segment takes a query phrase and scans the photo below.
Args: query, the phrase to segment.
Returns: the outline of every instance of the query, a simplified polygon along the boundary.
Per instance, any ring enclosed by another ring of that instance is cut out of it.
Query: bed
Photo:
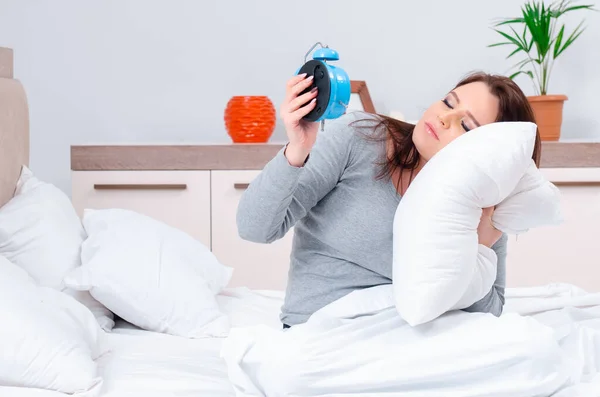
[[[104,353],[97,359],[99,375],[104,379],[101,396],[211,396],[218,397],[235,395],[228,379],[226,367],[219,354],[223,338],[188,339],[143,330],[118,318],[115,325],[104,341],[101,349]],[[26,94],[22,84],[10,74],[0,77],[0,209],[14,197],[23,164],[29,166],[29,112]],[[217,296],[219,306],[235,326],[267,324],[275,328],[280,326],[278,314],[283,294],[279,291],[253,291],[246,288],[228,288]],[[4,397],[21,396],[64,396],[65,394],[47,390],[10,386],[0,381],[0,395]],[[7,60],[12,61],[12,55]]]
[[[476,335],[479,325],[456,335],[455,349],[462,349],[461,357],[449,350],[445,356],[429,348],[428,338],[447,338],[453,335],[430,327],[424,334],[416,335],[406,326],[397,327],[413,345],[412,354],[417,354],[422,359],[397,363],[403,370],[394,374],[383,361],[361,361],[361,355],[378,354],[382,356],[396,348],[410,358],[410,348],[394,342],[395,338],[391,308],[377,305],[388,290],[371,291],[376,295],[353,295],[340,305],[325,310],[307,327],[283,332],[278,316],[285,293],[281,290],[256,290],[250,284],[237,288],[223,287],[215,296],[218,307],[230,324],[230,334],[213,337],[191,338],[144,329],[116,317],[109,330],[99,330],[98,353],[94,360],[101,385],[92,391],[81,390],[73,395],[106,397],[143,396],[195,396],[292,395],[449,396],[489,395],[500,396],[531,396],[552,395],[557,397],[600,396],[600,296],[568,284],[541,285],[537,287],[508,289],[503,326],[509,328],[518,321],[524,333],[515,333],[505,344],[487,345]],[[9,75],[0,79],[0,213],[15,196],[23,167],[29,165],[29,133],[27,101],[23,86]],[[60,397],[66,394],[54,390],[4,383],[0,373],[0,397]],[[386,317],[385,336],[378,340],[373,333],[364,335],[369,326],[356,328],[355,318],[367,318]],[[344,305],[352,304],[352,299],[372,302],[359,313],[344,313]],[[513,349],[512,342],[519,340],[519,352],[501,359],[494,356]],[[554,344],[553,357],[539,340],[549,337]],[[467,356],[471,357],[469,370],[455,366]],[[268,367],[260,364],[270,356],[278,358]],[[495,322],[488,329],[501,334]],[[366,339],[369,350],[357,348]],[[303,357],[314,348],[316,357]],[[4,357],[2,362],[6,371],[10,364]],[[487,365],[497,376],[484,372]],[[552,364],[539,364],[548,359],[557,361]],[[477,348],[473,348],[473,340],[481,340]],[[519,355],[528,356],[523,361],[516,360]],[[335,364],[343,356],[344,366]],[[469,338],[472,345],[460,345]],[[486,316],[482,322],[494,321]],[[444,321],[456,321],[451,316]]]

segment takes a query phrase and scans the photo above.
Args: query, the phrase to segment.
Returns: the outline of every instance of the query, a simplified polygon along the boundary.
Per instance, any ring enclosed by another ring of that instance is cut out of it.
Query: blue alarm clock
[[[351,82],[346,72],[341,68],[327,62],[340,60],[338,52],[319,43],[315,43],[306,54],[304,60],[304,65],[297,70],[296,75],[305,73],[309,76],[314,76],[312,85],[298,95],[302,95],[317,86],[318,92],[316,99],[316,104],[313,110],[303,117],[304,120],[318,122],[322,122],[327,119],[335,119],[345,114],[349,103],[351,92]],[[318,44],[322,47],[314,52],[312,60],[307,61],[309,54]]]

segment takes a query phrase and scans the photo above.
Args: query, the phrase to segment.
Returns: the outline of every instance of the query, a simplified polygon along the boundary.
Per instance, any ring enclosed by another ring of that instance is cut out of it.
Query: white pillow
[[[92,310],[103,329],[110,330],[114,324],[113,315],[87,293],[65,290],[62,280],[69,271],[81,265],[80,248],[86,236],[81,222],[68,197],[59,189],[52,184],[43,182],[36,178],[27,167],[23,166],[14,197],[0,209],[0,254],[23,269],[40,285],[53,288],[71,295]]]
[[[102,380],[98,373],[95,360],[98,356],[100,328],[90,311],[74,299],[56,290],[46,287],[41,287],[23,270],[0,255],[0,317],[4,321],[0,331],[0,386],[26,387],[57,391],[68,394],[83,395],[97,395],[101,389]]]
[[[74,271],[64,280],[68,285],[76,289],[90,290],[91,295],[123,319],[143,329],[192,338],[227,336],[229,329],[228,318],[220,312],[215,296],[226,286],[232,276],[232,269],[220,264],[210,250],[198,241],[185,233],[147,216],[132,211],[119,209],[85,210],[82,223],[89,237],[82,246],[82,267]]]
[[[557,190],[540,176],[540,171],[530,166],[537,128],[535,124],[524,122],[501,122],[485,125],[460,136],[435,155],[423,168],[402,198],[395,215],[393,230],[393,280],[395,301],[398,312],[412,326],[430,321],[448,311],[468,307],[489,292],[495,279],[497,259],[494,251],[478,243],[477,230],[483,208],[499,205],[493,218],[496,227],[506,233],[557,222],[556,214],[560,214]],[[535,200],[543,200],[545,211],[534,213]]]
[[[532,159],[527,170],[512,193],[498,205],[493,215],[492,222],[496,228],[508,234],[518,235],[526,232],[531,228],[559,223],[563,221],[560,205],[560,191],[555,185],[549,182],[536,166]]]

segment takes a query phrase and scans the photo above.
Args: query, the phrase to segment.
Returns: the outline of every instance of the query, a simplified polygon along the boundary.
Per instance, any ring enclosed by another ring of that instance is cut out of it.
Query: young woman
[[[392,281],[392,229],[395,212],[403,194],[426,162],[453,139],[479,126],[493,122],[514,121],[535,122],[533,112],[525,95],[514,82],[503,76],[475,73],[462,80],[446,95],[428,108],[416,125],[381,116],[350,113],[327,123],[324,131],[319,132],[319,124],[301,120],[315,105],[316,90],[297,96],[312,84],[312,80],[301,74],[289,80],[280,113],[284,122],[289,142],[265,167],[244,194],[238,208],[237,219],[239,233],[242,238],[253,242],[270,243],[284,236],[290,228],[294,226],[294,237],[286,295],[280,318],[285,328],[304,322],[317,310],[356,289],[371,287]],[[501,314],[504,302],[506,247],[508,239],[491,225],[492,208],[484,209],[478,230],[479,243],[493,249],[497,257],[497,276],[494,286],[485,297],[465,310]],[[533,158],[538,165],[541,145],[538,134]]]

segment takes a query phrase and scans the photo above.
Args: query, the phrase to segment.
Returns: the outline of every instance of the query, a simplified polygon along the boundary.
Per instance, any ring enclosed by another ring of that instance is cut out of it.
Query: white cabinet
[[[270,244],[259,244],[242,240],[238,235],[236,217],[238,203],[247,185],[259,174],[258,170],[228,171],[72,171],[72,201],[80,217],[85,208],[122,208],[132,210],[152,217],[189,234],[210,248],[222,264],[235,268],[229,287],[245,286],[255,289],[284,289],[286,285],[293,234],[292,228],[284,238]]]
[[[212,171],[211,178],[212,214],[212,251],[222,263],[235,269],[229,286],[251,286],[257,289],[281,289],[285,288],[287,278],[293,235],[293,228],[281,239],[270,244],[261,244],[249,242],[241,239],[238,235],[236,220],[237,207],[240,199],[247,185],[258,175],[260,171]]]
[[[586,169],[543,169],[544,173],[560,188],[564,221],[561,225],[540,228],[531,230],[516,238],[512,235],[509,239],[507,261],[507,286],[512,287],[525,287],[557,282],[574,284],[589,291],[600,291],[600,169],[596,168]]]
[[[72,202],[77,212],[81,217],[85,208],[99,209],[114,208],[120,208],[132,210],[152,217],[169,225],[183,230],[209,247],[211,243],[210,214],[210,171],[72,171]]]
[[[260,170],[207,170],[115,171],[72,171],[72,197],[74,206],[81,216],[84,208],[127,208],[153,217],[188,233],[209,247],[222,263],[235,269],[230,287],[244,286],[256,289],[284,289],[287,279],[293,235],[293,229],[283,238],[271,244],[261,244],[245,241],[238,236],[236,216],[239,201],[247,185],[259,174]],[[510,235],[507,262],[507,287],[533,286],[557,282],[574,284],[591,291],[600,291],[600,243],[598,239],[600,228],[600,168],[542,168],[547,177],[558,185],[562,193],[564,223],[558,226],[535,229],[516,237]]]

